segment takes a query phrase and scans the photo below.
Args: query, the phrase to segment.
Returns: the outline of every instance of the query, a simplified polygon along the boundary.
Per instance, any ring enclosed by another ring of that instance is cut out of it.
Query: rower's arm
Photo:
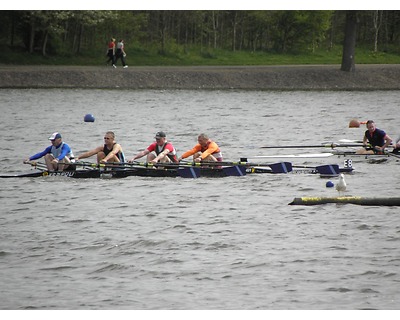
[[[102,146],[98,147],[94,149],[81,154],[74,158],[80,160],[81,159],[90,157],[96,154],[100,151],[101,151],[103,147]]]
[[[170,151],[171,150],[166,149],[164,150],[153,159],[154,162],[157,162],[165,157]]]
[[[151,152],[147,149],[144,150],[140,152],[128,161],[131,162],[148,154],[149,153]]]
[[[392,142],[393,141],[391,137],[386,134],[384,138],[385,139],[385,143],[382,147],[382,149],[384,149],[389,146]]]
[[[364,135],[363,140],[363,146],[366,147],[367,146],[368,140],[366,136],[367,135]]]

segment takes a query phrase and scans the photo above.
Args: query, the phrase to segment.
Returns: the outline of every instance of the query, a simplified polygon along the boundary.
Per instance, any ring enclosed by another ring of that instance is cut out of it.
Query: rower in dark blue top
[[[392,140],[383,130],[377,128],[373,120],[368,120],[366,124],[368,130],[366,130],[363,139],[363,144],[364,148],[357,150],[356,154],[383,154],[386,147],[387,147],[391,144]]]
[[[47,168],[50,171],[62,171],[68,169],[69,165],[74,157],[70,146],[62,141],[62,137],[60,133],[54,132],[49,138],[52,144],[45,149],[45,150],[34,155],[23,161],[28,164],[30,161],[38,159],[44,157]]]

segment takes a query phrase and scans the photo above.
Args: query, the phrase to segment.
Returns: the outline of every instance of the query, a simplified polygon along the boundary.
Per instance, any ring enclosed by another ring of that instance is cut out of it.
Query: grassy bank
[[[211,50],[190,50],[176,49],[165,54],[160,54],[155,50],[145,50],[126,47],[127,63],[132,66],[186,66],[219,65],[223,66],[248,65],[289,65],[298,64],[302,65],[319,64],[341,64],[342,52],[340,46],[330,51],[319,51],[312,53],[286,54],[278,54],[263,52],[233,51]],[[38,53],[31,54],[21,51],[7,49],[0,53],[1,64],[36,65],[85,65],[89,66],[100,65],[104,65],[106,58],[103,52],[84,52],[79,55],[70,54],[56,55],[49,55],[45,57]],[[381,52],[375,53],[368,49],[358,48],[356,51],[356,64],[400,64],[400,53]]]

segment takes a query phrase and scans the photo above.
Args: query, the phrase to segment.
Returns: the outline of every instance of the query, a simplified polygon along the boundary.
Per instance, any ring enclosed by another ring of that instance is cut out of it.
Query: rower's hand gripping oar
[[[47,170],[47,167],[45,163],[35,162],[37,161],[33,161],[29,160],[31,161],[25,161],[22,163],[27,164],[28,164],[32,166],[36,169],[43,171],[43,170]]]

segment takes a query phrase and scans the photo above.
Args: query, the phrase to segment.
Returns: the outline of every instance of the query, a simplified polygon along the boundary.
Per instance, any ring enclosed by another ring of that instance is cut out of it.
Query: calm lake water
[[[326,180],[314,175],[263,175],[215,179],[143,178],[77,180],[60,177],[2,179],[0,187],[1,212],[0,219],[0,274],[1,280],[0,309],[320,309],[398,309],[400,304],[400,209],[393,207],[364,207],[352,205],[288,206],[293,198],[303,196],[337,196],[337,190],[325,187]],[[149,145],[157,131],[164,130],[180,154],[193,146],[199,133],[204,132],[220,144],[226,160],[236,161],[240,158],[279,153],[320,152],[321,150],[270,150],[258,148],[264,145],[301,145],[337,142],[341,139],[361,139],[365,128],[348,129],[349,119],[372,120],[394,138],[400,134],[399,121],[400,92],[304,92],[184,91],[46,90],[0,90],[1,174],[30,171],[21,161],[49,145],[48,136],[58,130],[76,154],[102,144],[104,131],[113,130],[129,158]],[[392,159],[380,164],[356,161],[354,174],[346,175],[347,195],[368,196],[400,196],[399,160]],[[83,116],[91,112],[96,118],[95,123],[84,123]],[[332,162],[342,165],[343,159],[333,158]]]

